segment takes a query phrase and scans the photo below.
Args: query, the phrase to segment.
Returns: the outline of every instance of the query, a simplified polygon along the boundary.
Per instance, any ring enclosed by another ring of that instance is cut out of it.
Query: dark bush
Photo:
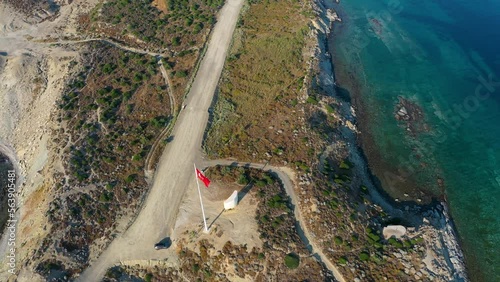
[[[284,261],[286,266],[291,269],[294,269],[298,267],[300,263],[300,259],[296,254],[292,253],[285,255]]]

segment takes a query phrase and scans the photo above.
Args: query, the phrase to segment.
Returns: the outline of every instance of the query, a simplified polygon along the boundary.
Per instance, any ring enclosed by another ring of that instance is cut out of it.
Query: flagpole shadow
[[[242,189],[238,192],[238,202],[241,202],[243,199],[249,192],[253,187],[253,180],[252,180]]]
[[[225,210],[224,207],[221,211],[210,224],[208,227],[209,231],[210,229],[215,222],[222,214]]]

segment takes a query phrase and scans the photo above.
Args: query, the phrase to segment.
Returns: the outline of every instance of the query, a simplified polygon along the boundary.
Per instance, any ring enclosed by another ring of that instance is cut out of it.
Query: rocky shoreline
[[[334,8],[336,4],[333,0],[327,1],[317,0],[315,4],[315,9],[319,19],[312,23],[316,30],[318,44],[316,52],[317,63],[319,71],[318,85],[326,94],[339,100],[342,129],[339,138],[344,141],[349,151],[349,159],[354,165],[356,177],[364,183],[369,183],[368,188],[370,197],[373,202],[395,218],[403,219],[407,224],[408,232],[405,236],[412,237],[421,236],[425,242],[425,256],[422,260],[423,270],[417,271],[413,268],[410,262],[405,262],[405,253],[395,253],[394,256],[400,259],[405,267],[405,273],[414,276],[416,281],[426,277],[434,281],[468,281],[464,259],[453,222],[448,212],[447,203],[435,201],[429,205],[423,206],[413,202],[401,202],[388,196],[371,173],[368,161],[362,152],[362,148],[358,145],[363,136],[356,126],[357,122],[356,113],[350,101],[339,90],[335,76],[334,64],[330,52],[331,48],[328,44],[332,26],[341,20]],[[421,117],[418,107],[405,99],[401,98],[396,108],[395,114],[415,134],[422,128]]]

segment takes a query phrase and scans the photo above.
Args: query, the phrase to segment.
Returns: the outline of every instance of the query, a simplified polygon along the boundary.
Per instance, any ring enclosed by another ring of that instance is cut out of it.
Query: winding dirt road
[[[102,42],[110,45],[119,49],[135,53],[157,57],[166,57],[165,53],[160,53],[141,49],[125,45],[118,42],[112,39],[102,37],[104,38],[93,38],[74,40],[58,40],[54,41],[40,42],[48,45],[57,44],[61,45],[68,44],[74,44],[92,42]]]
[[[172,133],[173,139],[166,148],[161,157],[157,168],[152,187],[137,218],[126,232],[114,240],[96,261],[91,262],[91,266],[81,274],[77,281],[99,281],[104,276],[107,269],[120,262],[132,259],[138,260],[161,259],[163,252],[154,251],[153,245],[171,234],[182,198],[187,188],[194,184],[193,164],[201,155],[201,144],[204,132],[208,119],[208,109],[212,101],[225,60],[242,4],[244,0],[228,0],[221,10],[206,52],[187,97],[187,107],[179,114],[176,124]]]

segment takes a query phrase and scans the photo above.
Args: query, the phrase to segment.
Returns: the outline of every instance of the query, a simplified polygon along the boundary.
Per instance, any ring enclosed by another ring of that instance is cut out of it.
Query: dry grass
[[[49,233],[51,224],[48,223],[48,220],[45,214],[48,208],[50,194],[47,192],[50,187],[50,183],[46,182],[30,195],[24,204],[24,211],[19,222],[18,242],[20,248],[18,248],[18,256],[21,261],[28,257],[33,255],[33,251],[37,248],[46,235]]]
[[[301,12],[305,10],[298,1],[273,1],[251,4],[240,20],[233,45],[232,51],[226,63],[214,116],[205,145],[207,153],[213,157],[235,157],[241,160],[256,160],[269,159],[272,154],[280,160],[295,161],[306,157],[308,149],[303,141],[305,136],[302,126],[304,122],[299,120],[295,113],[300,108],[296,106],[306,71],[306,62],[303,57],[303,50],[309,33],[308,20]]]

